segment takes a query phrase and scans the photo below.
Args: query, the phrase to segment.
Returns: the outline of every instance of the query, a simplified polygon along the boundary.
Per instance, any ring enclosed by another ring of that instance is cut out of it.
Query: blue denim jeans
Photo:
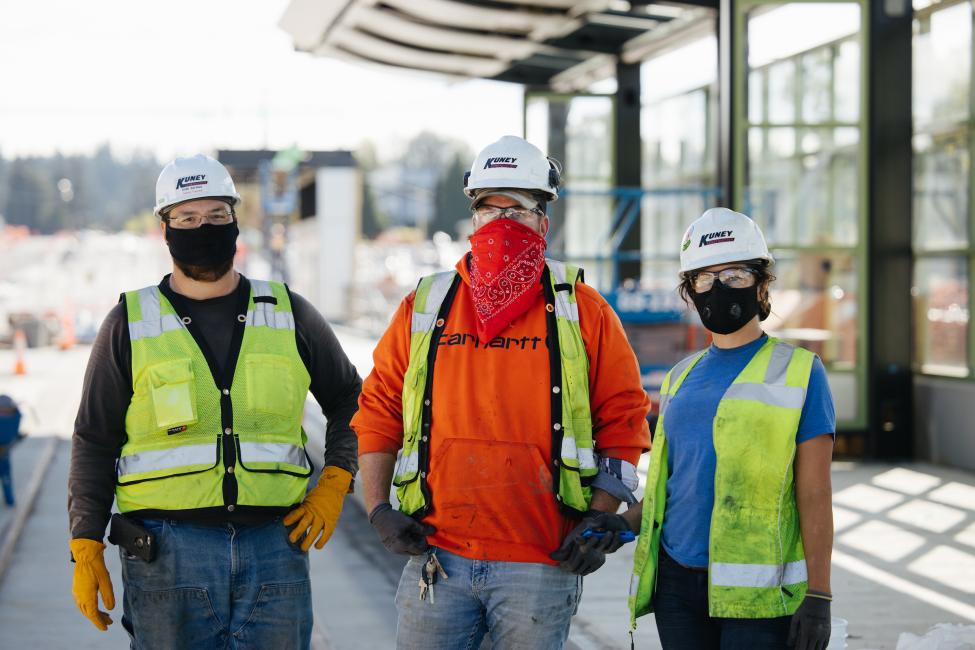
[[[307,555],[289,543],[286,530],[279,518],[266,524],[254,526],[225,524],[208,526],[168,520],[144,520],[143,525],[157,537],[157,558],[151,563],[145,563],[120,549],[124,589],[122,625],[129,632],[132,650],[178,649],[189,648],[252,650],[275,648],[304,649],[309,648],[313,619]]]
[[[434,599],[420,600],[418,583],[427,555],[411,557],[402,573],[395,600],[398,612],[397,647],[401,650],[476,650],[488,632],[495,648],[529,650],[550,650],[563,647],[568,635],[572,616],[576,613],[582,593],[582,578],[553,566],[535,563],[471,560],[440,549],[435,549],[438,559],[448,575],[448,579],[439,578],[434,587]]]
[[[745,619],[711,618],[708,613],[708,575],[706,570],[692,569],[679,564],[661,548],[659,555],[657,584],[653,600],[657,629],[664,650],[785,650],[791,620],[791,616],[763,619]]]

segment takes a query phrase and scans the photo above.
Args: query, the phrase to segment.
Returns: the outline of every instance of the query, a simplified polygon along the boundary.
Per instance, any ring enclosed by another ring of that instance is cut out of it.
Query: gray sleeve
[[[114,497],[116,474],[115,464],[125,440],[125,417],[132,395],[131,368],[131,350],[124,302],[120,302],[107,315],[92,347],[82,390],[81,400],[74,427],[68,485],[68,508],[71,537],[102,540],[109,520]]]
[[[299,351],[311,377],[310,391],[319,403],[327,422],[324,466],[335,466],[346,470],[355,475],[358,469],[357,438],[349,423],[358,408],[358,399],[362,382],[354,366],[348,358],[331,328],[322,316],[309,301],[290,291]]]

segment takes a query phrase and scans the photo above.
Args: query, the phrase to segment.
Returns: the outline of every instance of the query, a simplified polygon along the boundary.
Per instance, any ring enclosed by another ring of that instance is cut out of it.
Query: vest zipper
[[[222,367],[194,322],[190,321],[185,326],[207,362],[213,383],[220,394],[221,420],[221,430],[217,433],[224,469],[222,484],[222,496],[227,512],[233,512],[237,505],[238,491],[238,483],[234,472],[237,462],[237,433],[234,428],[233,407],[231,395],[233,381],[246,326],[246,317],[251,295],[250,282],[241,274],[238,286],[235,291],[237,300],[236,313],[244,316],[244,320],[236,317],[227,357]],[[159,285],[160,290],[173,307],[177,314],[182,317],[180,307],[185,305],[182,297],[170,289],[168,274]]]

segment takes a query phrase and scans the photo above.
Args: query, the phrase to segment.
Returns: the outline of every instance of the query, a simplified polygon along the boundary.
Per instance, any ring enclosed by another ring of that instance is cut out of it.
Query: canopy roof
[[[279,23],[291,36],[296,49],[319,55],[433,72],[462,77],[475,77],[539,86],[551,85],[553,79],[577,69],[581,72],[613,61],[627,42],[695,12],[691,5],[714,7],[717,0],[705,0],[677,3],[613,0],[303,0],[292,0]]]

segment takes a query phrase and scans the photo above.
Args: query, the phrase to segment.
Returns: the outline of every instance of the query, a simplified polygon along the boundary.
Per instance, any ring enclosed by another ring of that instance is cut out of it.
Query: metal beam
[[[483,7],[447,0],[383,0],[384,4],[391,6],[402,12],[431,23],[466,29],[508,33],[528,34],[540,28],[551,29],[559,26],[567,20],[563,16],[529,11],[515,11]]]
[[[355,4],[356,0],[291,0],[284,13],[278,21],[278,26],[290,34],[296,49],[303,51],[312,51],[321,43],[330,27],[336,23],[349,8]]]
[[[868,319],[868,427],[867,454],[886,459],[914,457],[912,353],[912,185],[912,15],[909,7],[898,15],[889,15],[886,11],[899,3],[866,2],[868,25],[868,101],[863,110],[868,110],[868,259],[869,313],[860,316]]]
[[[720,0],[718,15],[718,52],[719,76],[718,80],[719,100],[717,176],[719,185],[723,192],[723,205],[732,209],[737,208],[740,197],[736,196],[735,160],[736,148],[739,144],[734,128],[735,124],[734,105],[734,55],[737,37],[734,27],[735,0]]]
[[[370,6],[358,5],[348,13],[345,23],[366,32],[408,45],[453,53],[474,55],[510,61],[529,57],[541,48],[539,44],[523,38],[475,33],[435,26],[405,18],[402,14]]]
[[[328,44],[332,46],[371,60],[398,66],[472,77],[492,77],[500,73],[509,65],[505,62],[493,59],[420,50],[388,41],[345,27],[334,28]]]
[[[617,85],[614,126],[614,153],[615,185],[621,187],[640,187],[642,183],[641,95],[641,65],[637,63],[626,63],[619,62],[616,67]],[[642,229],[640,207],[636,205],[637,214],[633,225],[622,240],[621,251],[640,251],[642,243],[641,233]],[[640,260],[619,263],[619,280],[640,279],[642,271]]]
[[[567,144],[566,139],[567,123],[569,104],[568,100],[560,100],[553,97],[548,103],[548,150],[546,154],[554,158],[564,165],[566,161]],[[563,250],[565,246],[565,232],[566,218],[564,201],[557,201],[548,205],[551,227],[549,241],[561,241]]]

